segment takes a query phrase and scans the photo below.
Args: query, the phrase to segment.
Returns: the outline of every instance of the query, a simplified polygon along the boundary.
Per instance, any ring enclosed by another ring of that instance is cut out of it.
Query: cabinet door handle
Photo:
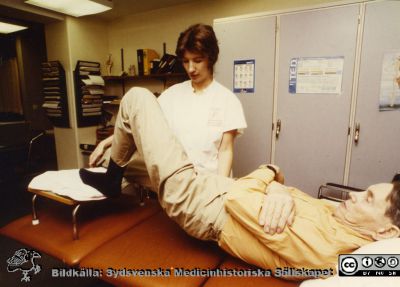
[[[355,132],[354,139],[355,144],[358,144],[360,135],[360,123],[357,123],[355,128]]]
[[[280,138],[279,137],[281,130],[281,120],[279,119],[277,120],[276,129],[276,138]]]

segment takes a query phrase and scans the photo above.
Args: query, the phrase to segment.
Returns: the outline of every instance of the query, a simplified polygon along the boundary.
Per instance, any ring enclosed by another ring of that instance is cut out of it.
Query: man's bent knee
[[[124,95],[121,101],[120,106],[122,108],[123,112],[122,112],[125,116],[129,117],[129,114],[134,111],[132,110],[136,107],[141,107],[147,102],[151,101],[153,102],[157,102],[156,98],[152,92],[145,88],[139,87],[133,87]]]
[[[154,94],[149,90],[145,88],[139,87],[133,87],[124,95],[121,101],[121,105],[122,104],[126,102],[136,101],[140,99],[141,98],[155,98]]]

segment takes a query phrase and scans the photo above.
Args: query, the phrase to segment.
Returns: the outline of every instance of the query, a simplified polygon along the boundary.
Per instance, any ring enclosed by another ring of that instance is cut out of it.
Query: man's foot
[[[93,187],[103,194],[107,197],[118,197],[121,193],[121,184],[124,171],[126,167],[121,167],[116,164],[111,158],[110,162],[106,173],[91,172],[85,169],[80,169],[79,172],[81,178],[84,183]]]

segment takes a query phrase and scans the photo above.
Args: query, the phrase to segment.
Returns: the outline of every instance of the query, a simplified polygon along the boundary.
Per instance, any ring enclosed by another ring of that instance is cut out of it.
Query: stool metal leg
[[[39,219],[37,217],[36,208],[35,203],[36,205],[37,194],[34,194],[32,198],[32,225],[38,225],[39,223]]]
[[[75,240],[79,239],[78,229],[77,225],[77,221],[76,217],[79,207],[80,209],[80,203],[73,208],[72,215],[73,232],[73,239]]]

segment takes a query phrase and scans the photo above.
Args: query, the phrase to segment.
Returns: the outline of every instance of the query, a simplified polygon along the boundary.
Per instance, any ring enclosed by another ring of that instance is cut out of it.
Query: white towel
[[[96,189],[90,186],[83,183],[79,175],[79,169],[69,169],[71,170],[48,171],[33,178],[27,187],[34,189],[51,192],[59,195],[66,196],[78,201],[84,201],[101,200],[107,198]],[[105,173],[106,169],[101,167],[87,169],[94,172],[101,172]]]

